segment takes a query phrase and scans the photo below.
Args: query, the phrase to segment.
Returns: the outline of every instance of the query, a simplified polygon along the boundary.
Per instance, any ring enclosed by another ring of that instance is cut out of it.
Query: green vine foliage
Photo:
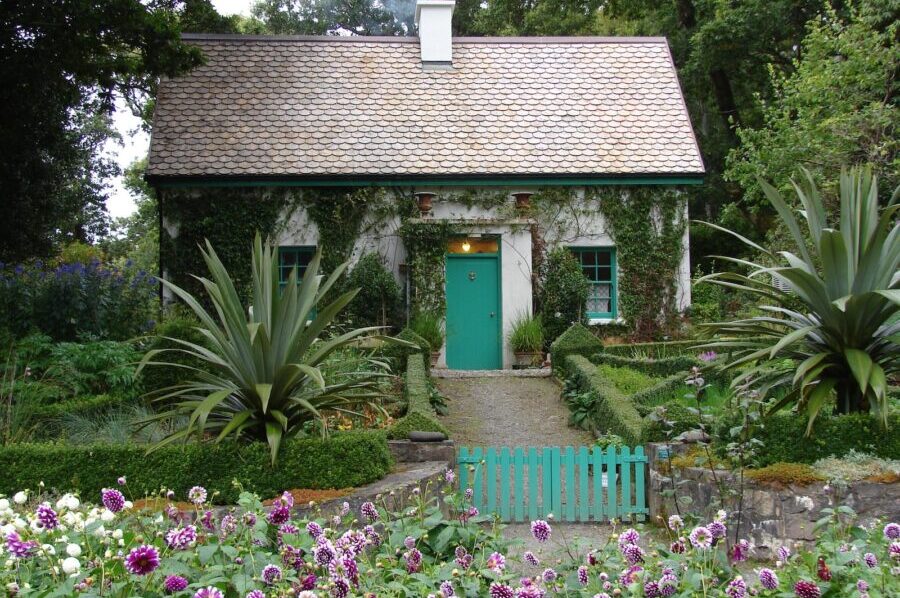
[[[160,256],[169,280],[199,297],[206,297],[202,284],[192,276],[208,271],[200,251],[206,238],[210,241],[226,268],[231,272],[239,292],[246,297],[251,275],[251,243],[258,230],[264,234],[275,230],[280,215],[290,200],[284,191],[247,188],[203,188],[199,189],[167,189],[162,191],[162,210],[166,221],[177,226],[177,235],[173,238],[165,227],[160,234]]]
[[[623,192],[622,188],[595,188],[589,192],[600,199],[600,210],[607,222],[616,246],[619,270],[618,289],[619,304],[622,314],[632,327],[634,337],[639,340],[649,340],[659,335],[676,315],[676,287],[678,270],[683,254],[682,240],[686,225],[684,214],[684,201],[677,189],[661,187],[632,187]]]
[[[402,310],[400,287],[392,275],[385,267],[379,254],[372,252],[362,257],[349,274],[347,280],[347,288],[360,288],[359,292],[347,308],[353,325],[357,327],[380,326],[391,327],[399,324]]]
[[[586,305],[588,293],[588,283],[577,260],[566,247],[556,247],[547,257],[540,300],[540,313],[546,340],[551,342],[561,335],[574,323],[586,323]]]
[[[447,243],[456,234],[454,226],[446,222],[417,222],[405,221],[399,231],[409,256],[408,261],[411,272],[410,288],[412,312],[422,312],[443,317],[446,308],[445,291],[445,258]]]

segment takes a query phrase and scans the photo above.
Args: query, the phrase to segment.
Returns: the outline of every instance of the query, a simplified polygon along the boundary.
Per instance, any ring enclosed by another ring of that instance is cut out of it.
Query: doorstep
[[[451,379],[472,378],[498,378],[502,377],[515,378],[542,378],[549,377],[553,374],[551,368],[547,367],[545,368],[522,369],[482,370],[454,370],[439,368],[431,368],[431,376],[434,378]]]

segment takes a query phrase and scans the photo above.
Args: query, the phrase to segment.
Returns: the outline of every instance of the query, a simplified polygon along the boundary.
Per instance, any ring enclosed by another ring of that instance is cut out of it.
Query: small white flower
[[[106,509],[100,514],[100,519],[105,522],[112,522],[115,518],[115,513]]]
[[[113,530],[112,534],[112,538],[119,539],[123,538],[123,534],[122,530],[117,528],[117,529]]]
[[[27,494],[23,491],[18,491],[13,497],[13,501],[17,504],[21,505],[27,502]]]
[[[9,509],[10,507],[10,503],[8,499],[4,498],[0,498],[0,511],[5,511]]]
[[[113,557],[113,552],[109,549],[107,549],[104,554],[104,558],[108,559]]]
[[[727,514],[725,510],[724,510],[719,509],[716,516],[716,521],[723,522],[727,519]]]
[[[66,548],[66,553],[71,557],[77,557],[82,554],[82,550],[79,544],[68,544]]]
[[[124,539],[119,539],[118,541],[118,545],[120,546],[124,546],[125,544],[125,543]]]
[[[80,571],[80,563],[78,559],[73,556],[63,560],[62,565],[62,571],[68,575],[77,575]]]
[[[105,536],[106,532],[105,526],[101,525],[94,530],[94,535],[101,538]]]
[[[52,545],[48,544],[44,544],[43,543],[42,548],[44,552],[51,556],[56,554],[56,550],[55,549]]]
[[[34,519],[30,521],[29,526],[32,532],[37,533],[42,533],[46,531],[42,523],[38,519]]]

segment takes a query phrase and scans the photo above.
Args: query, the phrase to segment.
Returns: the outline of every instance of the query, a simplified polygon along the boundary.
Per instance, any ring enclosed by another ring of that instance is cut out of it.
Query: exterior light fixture
[[[468,253],[471,249],[471,245],[468,240],[467,240],[463,242],[462,247],[463,252]]]

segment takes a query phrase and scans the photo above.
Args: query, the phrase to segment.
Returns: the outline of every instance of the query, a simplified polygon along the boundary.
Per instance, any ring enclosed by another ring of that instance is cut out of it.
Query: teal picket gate
[[[632,451],[629,447],[584,447],[500,448],[461,447],[458,454],[458,473],[460,488],[472,488],[473,504],[483,514],[496,514],[504,521],[523,521],[544,518],[552,513],[555,520],[572,522],[605,521],[613,519],[644,520],[649,511],[646,500],[646,456],[641,445]]]

